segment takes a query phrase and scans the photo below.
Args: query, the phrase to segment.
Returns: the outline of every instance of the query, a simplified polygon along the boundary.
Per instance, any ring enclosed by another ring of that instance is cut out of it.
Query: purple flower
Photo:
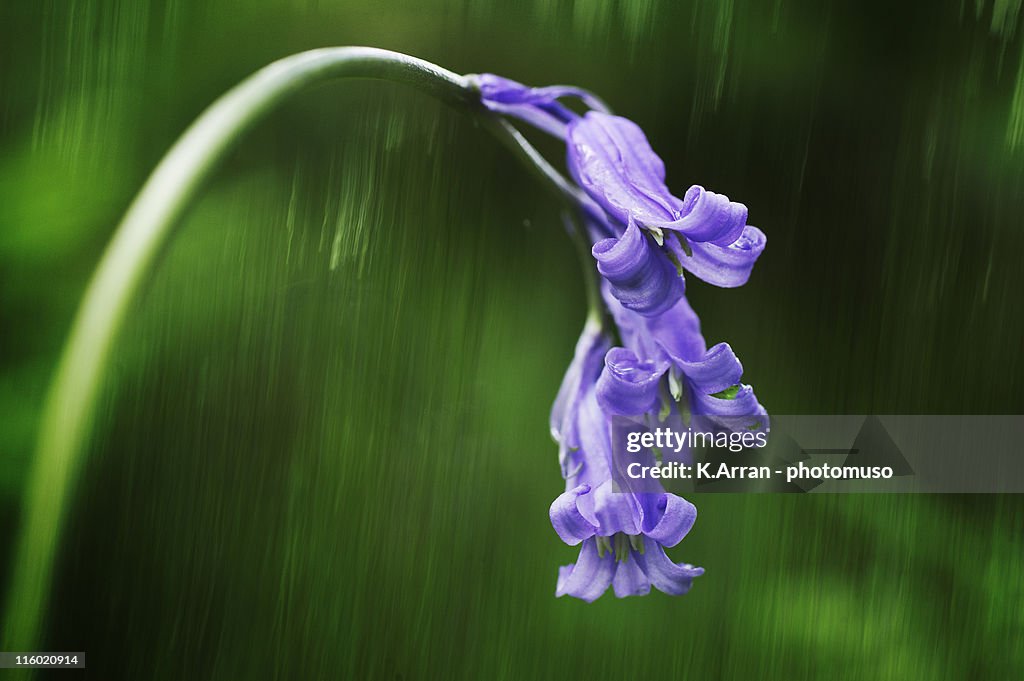
[[[747,210],[745,206],[697,185],[691,186],[682,199],[673,195],[665,184],[665,170],[663,162],[651,148],[642,130],[630,120],[598,111],[591,111],[584,116],[572,119],[568,124],[566,135],[569,170],[579,186],[627,231],[633,223],[659,240],[663,255],[673,263],[712,284],[724,287],[736,287],[745,283],[765,244],[765,237],[760,230],[746,224]],[[662,278],[661,270],[656,270],[654,276]],[[628,307],[633,304],[627,299],[621,299]]]
[[[612,483],[611,467],[612,457],[609,416],[599,404],[597,393],[598,376],[603,372],[603,358],[599,358],[597,373],[590,373],[593,368],[590,362],[594,355],[587,352],[585,381],[581,381],[574,392],[560,404],[556,402],[556,410],[565,408],[560,418],[561,424],[557,433],[553,433],[560,447],[562,469],[567,490],[584,484],[601,492],[588,499],[588,511],[594,518],[599,518],[609,534],[634,529],[631,502],[625,494],[611,493]]]
[[[685,398],[694,414],[749,417],[765,413],[749,387],[739,383],[743,368],[727,343],[707,349],[697,317],[684,297],[659,316],[646,317],[629,310],[608,293],[611,285],[605,284],[605,297],[626,346],[610,348],[605,355],[603,370],[595,359],[607,343],[600,331],[587,325],[553,411],[553,432],[561,447],[566,490],[551,506],[549,514],[556,533],[569,545],[582,545],[576,564],[560,567],[556,595],[570,595],[592,602],[612,586],[617,597],[648,594],[652,586],[668,594],[685,594],[703,569],[687,564],[675,564],[663,550],[676,545],[687,535],[696,518],[696,508],[689,502],[665,491],[616,491],[612,478],[612,417],[658,414],[664,395],[674,393],[679,400]],[[678,384],[674,390],[668,372],[676,372]]]
[[[627,308],[613,295],[610,284],[603,286],[603,298],[613,317],[625,347],[641,360],[667,368],[669,390],[677,401],[684,401],[693,415],[719,417],[718,422],[727,429],[759,429],[767,426],[767,412],[757,399],[752,388],[741,382],[744,368],[728,343],[719,343],[709,349],[701,332],[699,319],[685,297],[680,298],[673,307],[654,317],[646,317]]]
[[[684,594],[703,569],[686,564],[676,564],[667,557],[663,548],[675,546],[686,536],[696,519],[696,508],[684,499],[664,491],[637,493],[615,490],[612,479],[611,418],[616,415],[639,415],[655,408],[668,364],[640,360],[633,351],[621,347],[608,350],[599,376],[589,373],[590,382],[577,384],[580,399],[555,401],[563,425],[558,431],[564,442],[570,432],[577,436],[576,447],[571,453],[572,467],[566,476],[566,490],[550,507],[550,519],[557,534],[569,545],[582,545],[577,563],[560,568],[556,595],[571,595],[591,602],[612,586],[617,597],[647,594],[652,586],[668,594]],[[582,339],[579,347],[594,348],[598,345]]]
[[[715,286],[732,287],[744,284],[765,245],[765,235],[747,223],[747,207],[695,184],[679,199],[666,188],[664,165],[636,123],[611,115],[598,99],[586,91],[566,86],[532,88],[488,73],[474,78],[484,106],[493,112],[517,118],[566,141],[569,173],[587,196],[582,212],[598,273],[602,276],[601,297],[615,329],[597,319],[604,312],[592,309],[551,412],[551,433],[558,445],[565,490],[550,506],[550,519],[557,534],[569,545],[581,547],[577,562],[559,569],[556,593],[593,601],[612,587],[617,597],[648,594],[652,586],[668,594],[684,594],[704,569],[671,561],[663,549],[677,545],[693,526],[697,508],[659,485],[615,487],[613,472],[612,437],[654,422],[676,426],[691,416],[705,416],[720,429],[764,428],[768,417],[749,385],[741,383],[743,368],[728,343],[707,347],[698,318],[685,298],[684,269]],[[582,117],[560,101],[570,96],[592,109]],[[612,347],[611,336],[616,330],[622,346]],[[652,452],[639,454],[654,461]]]
[[[569,546],[582,544],[577,563],[560,567],[556,589],[556,596],[570,595],[589,602],[599,597],[612,585],[616,597],[647,595],[652,586],[668,594],[681,595],[688,591],[694,578],[703,574],[704,569],[687,564],[676,564],[665,554],[664,547],[677,545],[691,529],[696,518],[696,506],[670,493],[635,495],[611,492],[609,480],[596,490],[586,483],[568,490],[554,501],[550,510],[551,521],[557,533]],[[610,496],[619,497],[623,503],[617,505],[618,515],[602,516],[598,511],[608,504],[606,500]]]
[[[517,118],[554,136],[564,139],[567,123],[580,117],[558,100],[568,97],[579,99],[590,108],[599,111],[607,111],[606,107],[599,98],[585,90],[576,87],[556,85],[538,88],[532,88],[511,80],[491,74],[481,74],[474,77],[484,106],[492,111]]]

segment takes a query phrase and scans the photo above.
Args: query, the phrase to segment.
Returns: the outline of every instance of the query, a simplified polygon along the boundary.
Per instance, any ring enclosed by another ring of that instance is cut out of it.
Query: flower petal
[[[611,284],[611,292],[626,308],[647,316],[657,315],[672,307],[683,295],[685,289],[684,280],[665,254],[652,242],[650,237],[641,232],[635,221],[630,216],[628,225],[621,237],[604,239],[593,246],[592,253],[597,261],[598,272]]]
[[[689,380],[694,389],[703,394],[718,393],[739,383],[743,373],[742,365],[734,352],[727,343],[719,343],[711,348],[698,361],[687,361],[681,358],[676,360],[679,367]]]
[[[611,536],[620,532],[627,534],[638,534],[640,530],[639,526],[640,514],[633,495],[627,493],[614,491],[614,482],[609,478],[594,490],[594,513],[597,523],[596,534],[600,536]]]
[[[560,567],[556,590],[556,596],[570,595],[588,602],[592,602],[601,596],[612,582],[616,569],[615,556],[610,552],[601,557],[598,554],[595,537],[584,542],[575,565]]]
[[[688,242],[689,254],[678,240],[686,238],[674,233],[666,235],[666,245],[677,258],[683,268],[705,282],[717,286],[727,288],[739,287],[746,283],[756,261],[765,248],[767,238],[757,227],[746,225],[737,241],[725,246],[708,243]]]
[[[595,534],[597,528],[582,515],[578,507],[578,497],[590,493],[591,486],[584,484],[562,494],[550,505],[549,516],[553,527],[561,539],[570,546],[576,545]]]
[[[568,168],[576,183],[620,223],[627,224],[630,214],[642,224],[673,222],[678,216],[683,203],[670,193],[664,183],[665,171],[663,162],[651,148],[642,130],[633,122],[625,118],[597,112],[589,112],[583,117],[570,122],[566,131]]]
[[[650,591],[651,586],[647,576],[633,557],[632,551],[626,560],[618,563],[612,584],[616,597],[621,598],[647,595]]]
[[[637,561],[655,587],[666,594],[675,595],[683,595],[690,589],[693,579],[703,574],[705,569],[687,564],[675,564],[668,557],[660,544],[652,541],[646,543],[646,550],[644,554],[634,554]]]
[[[643,519],[643,534],[664,546],[674,546],[682,540],[694,525],[697,514],[697,509],[692,503],[674,494],[666,493],[659,495],[648,495],[654,497],[652,505],[654,513],[645,513]],[[641,502],[641,509],[648,505]]]
[[[680,232],[693,242],[710,242],[722,246],[734,243],[742,234],[749,211],[744,204],[730,201],[726,196],[708,191],[698,185],[693,185],[686,193],[683,198],[682,216],[673,223],[658,226]]]
[[[647,320],[647,333],[677,365],[681,361],[696,360],[704,356],[706,349],[706,343],[701,331],[700,320],[684,297],[663,314]]]
[[[640,360],[633,351],[625,348],[611,348],[605,358],[605,368],[598,379],[597,388],[597,398],[602,408],[608,413],[626,416],[639,415],[650,411],[655,405],[658,395],[658,384],[662,376],[668,368],[667,364]]]
[[[610,466],[612,453],[608,417],[598,403],[595,386],[591,385],[581,404],[578,417],[579,449],[572,453],[573,466],[579,468],[578,472],[569,479],[574,480],[574,485],[589,484],[595,488],[611,478]],[[586,517],[592,518],[592,514],[588,515],[593,495],[587,495],[580,499],[582,511]]]
[[[668,362],[671,358],[661,348],[648,329],[649,325],[656,320],[670,314],[671,310],[654,317],[646,317],[624,307],[618,299],[611,293],[611,284],[606,279],[602,279],[601,284],[602,299],[612,316],[624,347],[633,351],[641,359],[658,362]],[[686,299],[683,295],[677,306]]]
[[[603,366],[603,358],[609,348],[610,343],[602,331],[600,323],[588,320],[576,345],[573,358],[562,382],[550,415],[550,426],[553,439],[568,448],[579,448],[578,435],[576,431],[577,413],[585,392],[597,379]]]

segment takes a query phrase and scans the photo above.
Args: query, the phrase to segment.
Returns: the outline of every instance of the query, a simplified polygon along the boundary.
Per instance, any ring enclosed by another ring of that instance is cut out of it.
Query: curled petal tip
[[[678,359],[677,363],[692,385],[697,391],[709,395],[723,391],[739,383],[743,373],[743,367],[735,353],[727,343],[719,343],[706,351],[702,357],[694,361],[688,361],[684,359]]]
[[[659,315],[676,304],[684,294],[685,288],[684,280],[665,254],[641,231],[636,222],[630,219],[627,227],[621,237],[604,239],[593,246],[592,253],[597,262],[598,272],[611,284],[611,293],[625,307],[646,316]]]
[[[650,519],[644,518],[644,534],[664,546],[672,547],[679,543],[693,527],[697,516],[697,510],[694,504],[676,495],[669,493],[664,493],[656,505],[661,515]]]
[[[744,204],[730,201],[727,196],[711,192],[698,185],[694,185],[684,194],[682,216],[671,225],[661,225],[668,229],[674,229],[684,234],[692,242],[709,242],[719,245],[732,244],[740,237],[746,224],[748,210]]]
[[[703,568],[698,568],[688,564],[675,564],[665,553],[663,548],[656,544],[653,549],[647,551],[644,555],[636,557],[653,585],[662,592],[672,595],[681,595],[688,592],[692,584],[692,580],[704,573]]]
[[[653,407],[657,399],[659,381],[668,368],[666,364],[640,360],[633,351],[625,348],[612,348],[605,357],[605,365],[597,384],[597,397],[600,404],[608,413],[626,416],[639,415],[647,412]]]
[[[723,246],[712,243],[690,243],[685,246],[678,240],[685,237],[679,236],[667,240],[667,244],[676,256],[684,269],[707,283],[724,288],[739,287],[746,283],[757,260],[764,250],[766,243],[766,236],[757,228],[746,224],[738,239],[731,244]]]
[[[553,527],[558,535],[567,545],[574,546],[593,536],[598,528],[585,518],[579,509],[577,500],[580,496],[588,494],[591,490],[589,485],[583,484],[558,496],[549,509],[549,516]]]

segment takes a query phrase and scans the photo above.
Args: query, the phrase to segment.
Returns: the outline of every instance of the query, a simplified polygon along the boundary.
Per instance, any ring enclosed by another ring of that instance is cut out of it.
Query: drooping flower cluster
[[[551,412],[551,427],[567,489],[551,505],[550,518],[555,531],[568,545],[582,545],[577,563],[559,568],[556,593],[593,601],[611,586],[618,597],[648,594],[652,586],[668,594],[684,594],[704,569],[674,562],[663,551],[682,541],[694,523],[697,509],[688,501],[649,484],[636,491],[615,486],[612,444],[623,418],[653,424],[680,423],[693,416],[706,417],[724,429],[765,427],[767,414],[748,385],[741,383],[742,365],[726,342],[707,348],[698,319],[685,297],[684,271],[718,287],[736,287],[745,283],[766,242],[762,231],[747,224],[747,207],[695,184],[679,199],[665,186],[665,167],[636,123],[608,112],[599,99],[581,89],[562,86],[532,88],[494,75],[475,77],[484,105],[496,113],[516,118],[566,141],[568,173],[599,209],[601,220],[590,212],[583,215],[602,285],[602,297],[622,345],[612,348],[612,331],[590,317]],[[565,97],[577,98],[590,109],[582,116],[558,100]]]

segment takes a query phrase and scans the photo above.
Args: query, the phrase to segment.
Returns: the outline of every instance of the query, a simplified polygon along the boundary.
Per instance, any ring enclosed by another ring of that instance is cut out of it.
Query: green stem
[[[616,326],[610,317],[610,313],[603,302],[600,289],[600,282],[591,249],[591,240],[578,218],[576,211],[566,210],[563,214],[563,221],[576,249],[584,276],[584,282],[588,311],[588,319],[599,325],[607,333],[617,336]]]
[[[43,624],[58,546],[69,503],[82,466],[93,419],[93,411],[112,348],[141,283],[198,191],[228,151],[266,114],[294,94],[314,84],[338,78],[369,78],[409,84],[447,103],[480,115],[485,124],[554,190],[577,207],[590,208],[587,198],[562,177],[512,126],[485,111],[470,80],[428,62],[394,52],[364,47],[342,47],[312,50],[284,58],[265,67],[219,98],[194,122],[160,162],[125,214],[85,293],[49,391],[40,426],[40,434],[25,493],[23,520],[17,543],[0,650],[15,651],[33,650]]]

